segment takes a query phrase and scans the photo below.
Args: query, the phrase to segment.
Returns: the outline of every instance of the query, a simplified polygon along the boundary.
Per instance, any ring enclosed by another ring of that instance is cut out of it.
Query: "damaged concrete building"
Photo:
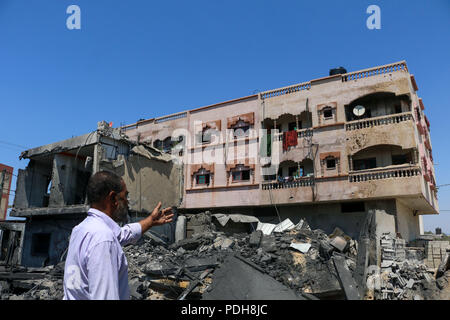
[[[447,299],[450,289],[449,242],[419,244],[423,233],[422,214],[439,214],[428,121],[423,112],[425,106],[417,94],[417,84],[404,61],[349,73],[344,68],[332,69],[327,77],[254,95],[137,123],[114,129],[105,122],[100,122],[95,132],[22,152],[21,158],[30,159],[27,168],[19,171],[12,217],[26,217],[26,223],[10,226],[2,248],[7,248],[1,257],[6,264],[22,264],[17,273],[0,267],[0,280],[4,280],[3,296],[0,282],[0,299],[61,299],[65,253],[72,228],[85,218],[87,212],[86,187],[89,176],[100,170],[113,171],[123,178],[129,190],[130,221],[136,221],[147,215],[161,200],[164,207],[173,206],[176,214],[173,223],[150,229],[138,243],[124,248],[129,264],[129,280],[132,299],[308,299],[399,299]]]
[[[21,158],[30,160],[25,170],[19,170],[14,204],[10,216],[27,218],[22,247],[21,262],[22,266],[38,267],[57,264],[63,257],[67,248],[72,228],[84,219],[89,208],[86,201],[86,188],[89,177],[96,172],[104,169],[118,173],[124,180],[130,192],[130,214],[132,219],[139,219],[141,215],[148,215],[160,200],[167,206],[178,206],[181,200],[182,164],[175,164],[169,157],[153,147],[133,143],[120,133],[120,129],[111,129],[106,122],[100,122],[96,131],[77,137],[25,151],[21,154]]]
[[[329,76],[290,86],[158,118],[143,120],[121,128],[133,141],[144,141],[181,159],[185,164],[182,208],[199,211],[206,209],[223,213],[248,213],[259,217],[267,222],[284,220],[289,217],[295,224],[303,217],[313,226],[331,234],[334,227],[339,227],[352,237],[357,238],[363,221],[370,209],[375,212],[380,238],[382,233],[391,232],[410,242],[423,233],[422,215],[439,213],[430,134],[430,123],[424,112],[424,104],[417,94],[418,89],[414,76],[409,72],[405,61],[347,73],[344,68],[332,69]]]

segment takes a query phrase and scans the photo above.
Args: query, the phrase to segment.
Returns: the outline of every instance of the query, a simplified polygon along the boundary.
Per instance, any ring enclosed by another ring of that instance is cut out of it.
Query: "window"
[[[342,213],[359,212],[365,212],[365,206],[364,202],[350,202],[346,203],[341,203],[341,211]]]
[[[410,157],[406,154],[402,154],[404,155],[392,155],[392,164],[394,165],[405,164],[410,162]]]
[[[362,159],[354,160],[353,163],[353,169],[356,170],[363,170],[367,169],[376,168],[376,159],[375,157],[373,158]]]
[[[4,261],[6,259],[8,250],[10,233],[10,230],[0,230],[0,244],[1,242],[0,250],[1,248],[0,257],[0,261]]]
[[[402,111],[401,105],[395,105],[394,109],[395,107],[395,113],[401,113]]]
[[[249,135],[249,131],[250,127],[249,123],[239,120],[232,128],[234,131],[234,137],[237,138],[247,136]]]
[[[288,175],[292,177],[293,176],[298,176],[298,167],[289,167],[288,171]]]
[[[49,233],[36,233],[32,235],[31,255],[36,256],[45,256],[49,255],[50,242],[50,238],[51,234]]]
[[[200,174],[196,176],[196,184],[199,185],[209,185],[210,181],[210,174]]]
[[[155,140],[153,144],[154,148],[161,150],[162,150],[162,141],[160,140]]]
[[[201,141],[203,143],[210,143],[211,141],[211,129],[209,127],[205,127],[202,132]]]
[[[327,169],[335,169],[336,167],[336,159],[334,158],[328,158],[327,157],[326,162]]]
[[[235,181],[249,181],[250,179],[250,170],[248,169],[246,170],[244,170],[232,171],[232,180]]]
[[[331,107],[327,107],[323,109],[323,114],[325,119],[332,118],[333,116],[332,109]]]
[[[162,150],[167,153],[171,153],[170,152],[172,148],[172,142],[171,137],[166,137],[168,138],[164,139],[162,146]]]

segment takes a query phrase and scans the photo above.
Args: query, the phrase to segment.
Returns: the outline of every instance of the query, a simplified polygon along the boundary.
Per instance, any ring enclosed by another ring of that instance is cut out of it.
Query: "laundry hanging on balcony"
[[[296,130],[290,130],[292,131],[284,132],[283,135],[283,151],[287,151],[290,146],[296,146],[298,143],[297,134]]]

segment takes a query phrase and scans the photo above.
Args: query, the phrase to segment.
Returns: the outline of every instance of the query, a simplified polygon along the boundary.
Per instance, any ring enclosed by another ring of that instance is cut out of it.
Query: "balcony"
[[[413,117],[411,112],[402,113],[390,115],[371,118],[360,120],[351,121],[346,123],[346,131],[358,130],[359,129],[370,128],[379,126],[399,123],[407,121],[412,121]]]
[[[306,187],[314,185],[314,178],[312,177],[304,177],[300,178],[294,179],[292,181],[276,182],[263,183],[261,184],[262,190],[284,189],[289,188],[293,188]]]
[[[310,128],[306,128],[308,129],[303,129],[297,130],[297,135],[298,139],[306,137],[310,137],[313,136],[313,130]],[[282,141],[283,139],[283,132],[279,133],[280,134],[275,135],[275,139],[279,141]]]
[[[411,165],[401,165],[399,166],[391,166],[388,168],[376,168],[372,169],[364,170],[353,171],[349,173],[349,182],[362,182],[367,181],[387,179],[406,178],[411,177],[420,176],[421,170],[419,166]]]

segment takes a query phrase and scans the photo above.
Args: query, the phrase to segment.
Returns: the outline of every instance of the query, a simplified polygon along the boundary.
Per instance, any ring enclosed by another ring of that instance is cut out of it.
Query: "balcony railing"
[[[357,120],[346,123],[346,131],[356,130],[365,128],[369,128],[377,126],[392,124],[398,123],[406,121],[410,121],[414,118],[411,112],[403,113],[389,115],[385,116],[369,118],[361,120]]]
[[[393,178],[401,178],[418,176],[422,173],[420,167],[416,166],[406,165],[408,166],[401,166],[393,168],[378,168],[358,171],[354,171],[349,173],[349,182],[361,182],[375,180],[379,180]]]
[[[292,188],[304,187],[311,186],[315,183],[312,177],[303,177],[305,178],[300,178],[292,181],[280,182],[276,182],[262,183],[262,189],[265,190],[279,189]]]
[[[342,75],[342,82],[344,82],[370,77],[372,76],[385,74],[398,71],[408,71],[405,60],[400,62],[394,63],[382,66],[367,69],[349,73]]]

